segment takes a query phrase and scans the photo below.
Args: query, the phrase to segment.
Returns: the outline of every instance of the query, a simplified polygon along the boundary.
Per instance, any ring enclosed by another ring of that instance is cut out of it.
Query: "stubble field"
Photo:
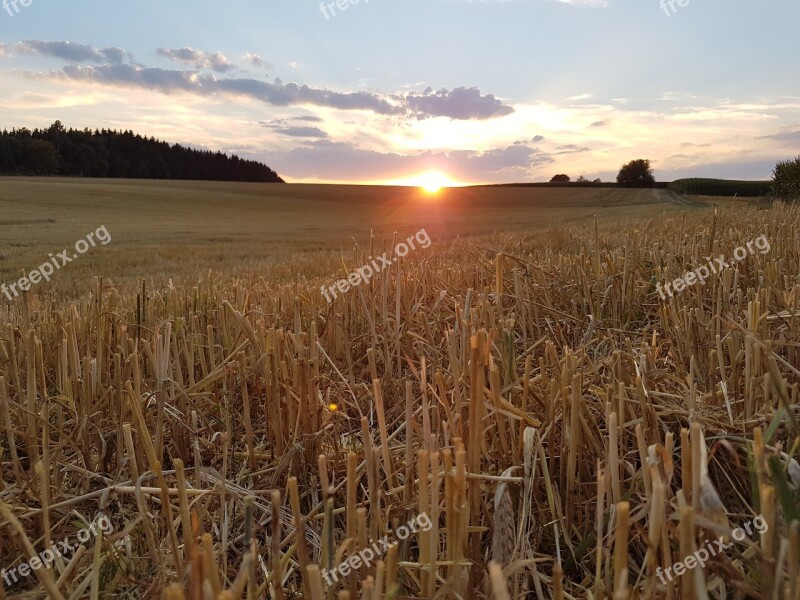
[[[710,202],[639,190],[471,188],[428,196],[412,189],[15,179],[0,179],[0,283],[10,283],[104,224],[111,236],[109,245],[97,245],[18,299],[0,298],[0,564],[4,596],[26,598],[586,598],[796,598],[800,571],[798,530],[783,523],[797,512],[797,412],[800,366],[800,210],[793,206]],[[431,241],[328,304],[319,291],[357,269],[423,227]],[[662,301],[656,287],[764,235],[770,247]],[[103,516],[113,527],[58,557],[54,541],[72,538]],[[693,569],[686,560],[719,536],[732,545]],[[363,560],[380,539],[399,542],[369,561]],[[734,529],[756,519],[760,526],[739,540]],[[403,537],[403,525],[415,519],[426,526]],[[54,557],[33,569],[31,556]]]

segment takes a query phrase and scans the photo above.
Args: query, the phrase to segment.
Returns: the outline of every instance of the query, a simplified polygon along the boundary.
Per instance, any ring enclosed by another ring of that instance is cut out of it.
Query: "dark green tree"
[[[779,198],[788,199],[800,199],[800,155],[793,160],[780,162],[776,166],[773,171],[773,194]]]
[[[635,187],[652,187],[655,183],[655,179],[650,165],[650,161],[645,159],[638,159],[630,162],[622,167],[617,177],[617,183],[621,185]]]
[[[49,175],[58,174],[60,170],[60,164],[59,155],[54,145],[50,142],[39,139],[34,139],[27,143],[24,148],[22,154],[22,164],[27,171],[39,175]]]
[[[23,147],[20,141],[4,133],[0,138],[0,173],[12,173],[16,171],[21,163],[22,151]]]

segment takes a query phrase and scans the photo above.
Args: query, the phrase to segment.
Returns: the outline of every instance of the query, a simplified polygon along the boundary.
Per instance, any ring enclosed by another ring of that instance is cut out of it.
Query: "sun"
[[[437,171],[432,171],[419,175],[417,179],[419,187],[428,194],[436,194],[440,192],[442,188],[452,184],[453,182],[445,175]]]
[[[455,183],[446,175],[437,171],[432,171],[423,173],[411,179],[412,183],[428,194],[436,194],[440,192],[442,188],[451,186]]]
[[[470,184],[455,180],[445,173],[437,170],[432,170],[423,172],[401,179],[383,181],[381,185],[414,187],[428,195],[435,195],[441,192],[445,188],[462,187]]]

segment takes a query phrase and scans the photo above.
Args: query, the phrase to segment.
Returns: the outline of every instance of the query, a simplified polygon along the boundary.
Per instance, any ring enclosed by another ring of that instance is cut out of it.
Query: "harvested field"
[[[104,223],[115,238],[12,302],[0,303],[0,528],[0,565],[11,570],[105,515],[114,528],[26,576],[19,571],[0,593],[15,598],[516,598],[796,598],[800,581],[798,525],[785,525],[797,512],[798,397],[800,386],[800,208],[723,203],[717,211],[665,203],[646,206],[638,190],[615,196],[615,190],[452,190],[452,204],[393,191],[387,203],[345,207],[346,202],[289,185],[259,209],[252,198],[227,197],[221,212],[211,184],[195,204],[197,212],[179,222],[177,214],[192,202],[191,185],[173,184],[177,204],[157,212],[165,191],[139,188],[140,200],[107,201],[96,183],[79,183],[63,198],[48,195],[47,180],[2,183],[5,199],[40,190],[32,204],[4,213],[4,282]],[[319,291],[394,246],[422,226],[434,241],[327,304]],[[764,235],[771,247],[662,302],[655,286]],[[677,576],[675,565],[720,536],[732,546]],[[401,541],[368,567],[350,559],[384,538]],[[736,540],[733,530],[757,517],[767,528]],[[400,540],[402,526],[422,514],[431,525]],[[75,194],[96,195],[95,213],[71,207],[86,206]],[[330,230],[325,222],[347,208],[354,212]],[[348,559],[353,566],[335,580],[330,571]],[[267,222],[276,238],[257,244]]]

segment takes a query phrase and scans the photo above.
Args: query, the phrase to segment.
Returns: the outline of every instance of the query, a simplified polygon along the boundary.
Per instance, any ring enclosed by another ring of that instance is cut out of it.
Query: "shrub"
[[[773,171],[773,191],[774,195],[780,198],[791,199],[796,199],[800,198],[800,156],[792,160],[778,163]]]

